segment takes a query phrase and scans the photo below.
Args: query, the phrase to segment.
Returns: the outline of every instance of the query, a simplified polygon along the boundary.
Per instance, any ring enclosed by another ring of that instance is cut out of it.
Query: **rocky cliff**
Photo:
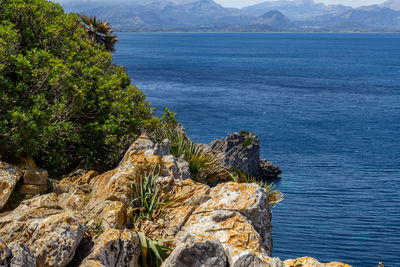
[[[223,162],[228,168],[233,167],[244,171],[253,175],[257,178],[262,180],[267,179],[272,179],[277,178],[281,171],[278,166],[273,165],[271,162],[260,158],[260,146],[258,137],[253,133],[242,131],[239,133],[235,133],[229,134],[225,137],[211,142],[210,147],[213,152],[220,153],[222,154]]]
[[[0,208],[4,208],[0,216],[0,266],[142,266],[142,260],[147,254],[147,249],[157,245],[154,241],[143,242],[143,232],[150,238],[166,239],[172,250],[162,266],[303,266],[350,266],[340,263],[323,264],[309,257],[283,261],[277,258],[272,258],[272,236],[271,213],[267,192],[257,184],[226,182],[220,183],[213,187],[191,180],[186,160],[171,155],[168,141],[157,144],[144,135],[133,143],[118,166],[113,170],[100,174],[95,171],[80,172],[58,181],[49,179],[46,172],[21,168],[6,163],[0,162]],[[141,220],[145,213],[143,206],[138,205],[137,188],[146,189],[140,186],[149,171],[154,171],[156,165],[157,182],[146,186],[163,189],[158,193],[170,201],[148,217],[154,220]],[[27,185],[32,185],[28,195],[24,189]],[[223,141],[212,144],[215,149],[223,146],[216,145]]]

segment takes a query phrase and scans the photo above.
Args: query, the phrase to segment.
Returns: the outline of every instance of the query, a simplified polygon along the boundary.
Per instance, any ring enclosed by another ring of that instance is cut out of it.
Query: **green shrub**
[[[240,133],[240,135],[249,135],[249,131],[245,130],[241,130]]]
[[[242,147],[247,147],[251,145],[253,140],[249,138],[250,139],[245,139],[247,140],[243,141],[242,145],[244,146]]]
[[[42,0],[0,0],[0,157],[4,160],[23,157],[33,157],[41,167],[48,169],[54,175],[60,175],[78,166],[95,168],[103,171],[115,165],[130,144],[143,130],[157,128],[161,121],[152,116],[153,111],[142,92],[130,84],[130,80],[123,67],[114,65],[111,54],[102,46],[95,44],[90,40],[77,15],[64,13],[60,5]],[[164,119],[173,120],[169,112]]]

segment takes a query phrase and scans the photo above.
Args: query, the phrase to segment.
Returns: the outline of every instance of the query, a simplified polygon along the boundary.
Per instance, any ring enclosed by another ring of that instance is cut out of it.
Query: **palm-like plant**
[[[107,51],[111,52],[115,52],[115,45],[118,41],[118,36],[114,35],[114,31],[108,22],[97,19],[96,16],[88,16],[83,14],[79,14],[80,19],[81,17],[82,24],[88,34],[90,39],[95,43],[99,45],[104,45]]]

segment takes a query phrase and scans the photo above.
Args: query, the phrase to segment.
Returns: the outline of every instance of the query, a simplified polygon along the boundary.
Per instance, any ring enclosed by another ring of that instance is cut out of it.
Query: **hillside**
[[[116,30],[123,31],[195,31],[250,32],[259,31],[263,32],[278,31],[398,31],[400,27],[399,21],[400,13],[399,0],[389,0],[381,5],[374,5],[357,8],[341,5],[328,5],[310,0],[287,0],[269,1],[239,9],[235,8],[226,8],[211,0],[163,0],[131,1],[123,0],[110,2],[102,1],[95,1],[65,2],[59,0],[67,12],[83,13],[96,16],[110,22]],[[270,17],[261,17],[265,15]]]

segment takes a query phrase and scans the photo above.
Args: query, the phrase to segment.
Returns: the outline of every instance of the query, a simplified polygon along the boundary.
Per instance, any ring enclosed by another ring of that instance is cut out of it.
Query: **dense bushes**
[[[42,0],[0,0],[0,155],[3,160],[25,157],[32,157],[42,166],[59,175],[77,166],[93,167],[101,170],[115,165],[124,151],[141,130],[155,127],[160,121],[152,116],[152,110],[143,93],[130,84],[130,79],[122,67],[113,64],[111,55],[106,49],[91,42],[77,15],[64,13],[60,5]]]

